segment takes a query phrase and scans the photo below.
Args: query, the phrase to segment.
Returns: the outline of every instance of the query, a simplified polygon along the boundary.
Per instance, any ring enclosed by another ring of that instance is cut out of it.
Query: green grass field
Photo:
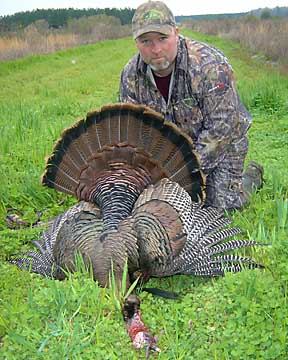
[[[0,255],[1,259],[0,284],[0,359],[51,359],[55,360],[106,359],[145,359],[145,353],[133,350],[111,290],[99,288],[90,275],[80,270],[63,283],[20,271],[5,261],[10,255],[31,247],[31,241],[39,236],[40,229],[9,230],[5,224],[6,208],[22,210],[24,219],[31,222],[36,221],[36,211],[43,210],[43,219],[48,219],[69,207],[75,200],[40,185],[40,178],[45,166],[45,158],[50,152],[62,129],[69,126],[88,111],[107,103],[116,102],[121,69],[136,51],[132,39],[127,38],[78,48],[44,56],[33,56],[25,59],[0,64],[0,127],[1,131],[0,154],[1,181],[0,186]],[[244,271],[238,274],[229,274],[223,278],[210,280],[181,276],[150,281],[149,286],[175,291],[182,295],[181,300],[174,301],[156,298],[146,293],[141,293],[143,316],[152,333],[158,335],[162,353],[153,355],[154,359],[233,360],[288,359],[288,293],[288,194],[288,77],[257,61],[237,44],[204,35],[184,33],[220,48],[233,65],[241,98],[252,113],[254,121],[249,133],[250,146],[247,161],[254,160],[261,163],[265,170],[265,185],[259,193],[253,195],[250,205],[242,211],[232,214],[235,224],[243,229],[243,238],[251,238],[270,245],[245,251],[266,266],[265,270]]]

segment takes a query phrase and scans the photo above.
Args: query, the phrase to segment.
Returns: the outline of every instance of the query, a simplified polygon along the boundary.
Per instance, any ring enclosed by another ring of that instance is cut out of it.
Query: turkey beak
[[[133,317],[134,314],[137,313],[140,308],[140,299],[137,295],[133,294],[132,294],[125,300],[122,311],[123,317],[126,322]]]

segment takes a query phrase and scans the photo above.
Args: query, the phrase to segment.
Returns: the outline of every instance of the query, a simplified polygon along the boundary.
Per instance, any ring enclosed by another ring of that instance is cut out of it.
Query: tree
[[[264,9],[263,9],[260,16],[262,20],[263,18],[263,20],[270,19],[272,16],[270,10],[271,9],[266,8]]]

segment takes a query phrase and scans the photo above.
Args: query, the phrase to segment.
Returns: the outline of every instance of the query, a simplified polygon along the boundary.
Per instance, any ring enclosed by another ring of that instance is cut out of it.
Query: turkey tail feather
[[[54,188],[59,191],[73,195],[80,199],[89,200],[97,184],[99,176],[121,169],[129,169],[133,180],[133,169],[140,169],[146,173],[146,177],[150,178],[149,183],[154,183],[165,177],[171,177],[187,190],[195,201],[204,199],[205,178],[200,169],[199,160],[194,148],[193,141],[173,124],[165,122],[161,115],[142,105],[120,104],[105,105],[98,111],[89,112],[86,118],[79,121],[74,125],[63,131],[62,136],[55,145],[52,155],[48,158],[45,171],[42,177],[42,184]],[[140,186],[139,193],[146,187],[148,183],[144,183]]]

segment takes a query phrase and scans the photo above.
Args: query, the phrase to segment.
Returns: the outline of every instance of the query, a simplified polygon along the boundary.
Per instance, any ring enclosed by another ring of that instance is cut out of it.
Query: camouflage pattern
[[[200,42],[179,36],[178,49],[175,67],[170,83],[169,98],[167,103],[157,88],[150,67],[144,63],[139,54],[135,55],[128,63],[122,71],[119,93],[119,101],[145,104],[164,115],[166,121],[172,121],[192,137],[201,160],[202,168],[207,177],[207,204],[217,207],[226,209],[241,208],[247,202],[248,198],[244,191],[242,182],[244,162],[248,150],[247,132],[251,124],[251,116],[241,102],[237,93],[232,68],[225,56],[217,49]]]
[[[135,39],[145,33],[150,32],[158,32],[166,35],[170,35],[172,31],[175,26],[175,20],[173,15],[169,8],[162,2],[158,1],[149,1],[139,6],[136,10],[133,17],[132,22],[132,26],[133,38]]]

